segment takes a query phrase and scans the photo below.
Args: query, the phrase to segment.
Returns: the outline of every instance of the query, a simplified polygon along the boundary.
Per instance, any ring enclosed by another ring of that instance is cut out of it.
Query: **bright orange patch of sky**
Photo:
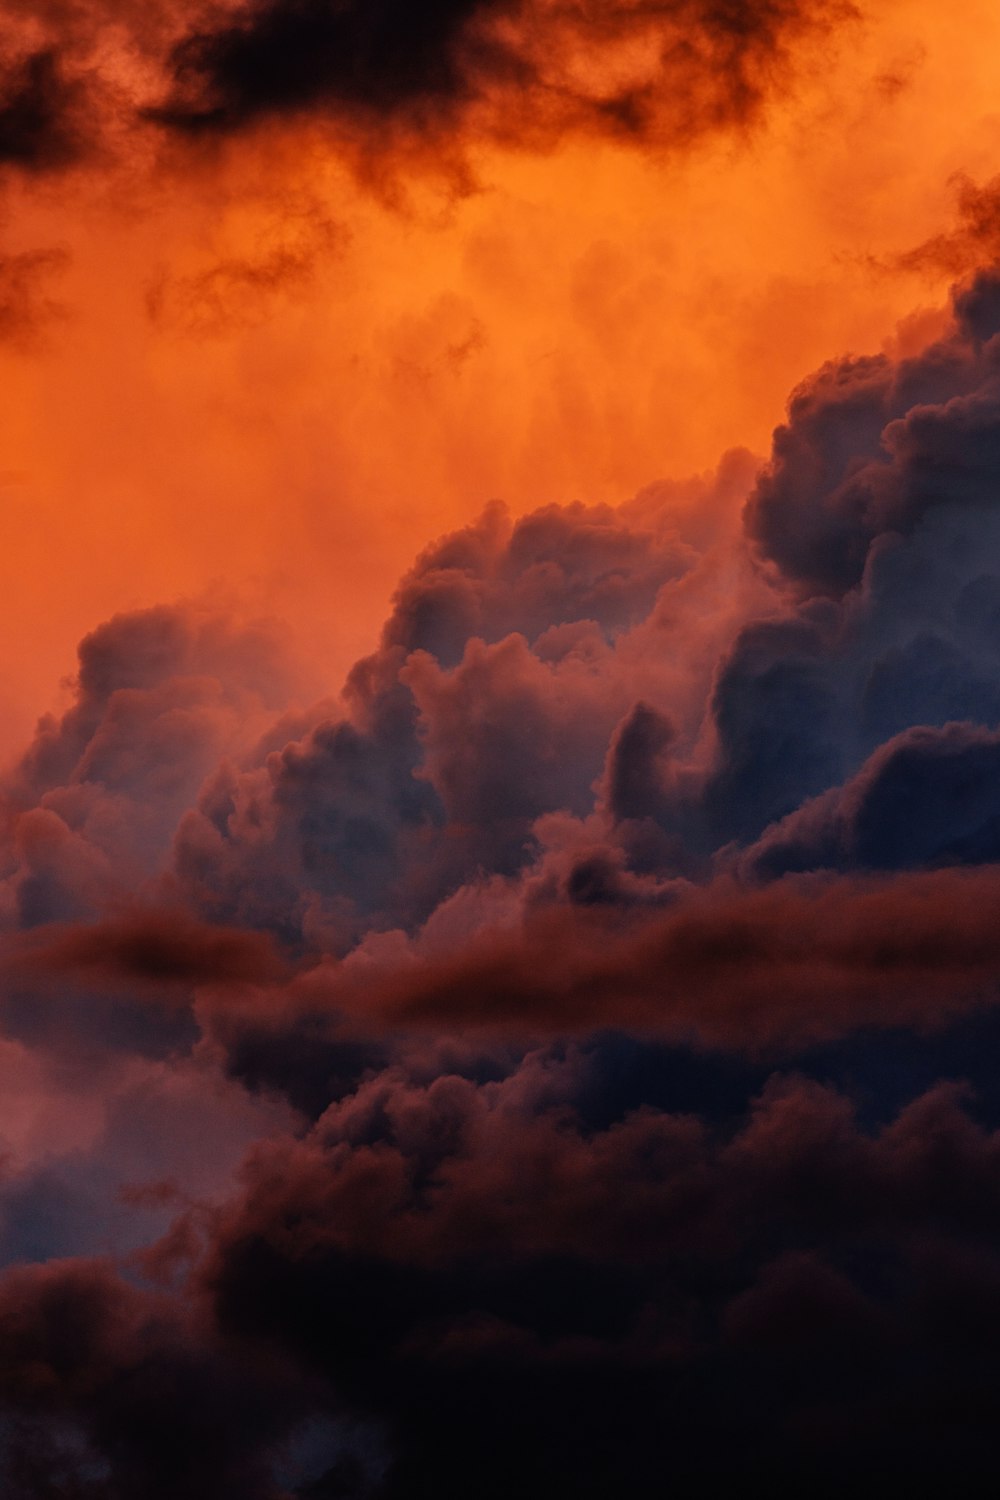
[[[499,495],[517,512],[548,501],[621,501],[648,481],[710,468],[725,449],[742,444],[763,455],[792,385],[827,357],[879,349],[907,316],[911,341],[930,335],[950,277],[945,268],[894,269],[892,259],[954,224],[957,173],[984,182],[1000,163],[1000,12],[990,0],[968,0],[959,17],[930,0],[875,5],[802,63],[795,91],[751,132],[667,156],[577,142],[540,157],[481,150],[472,157],[481,188],[463,197],[431,178],[408,182],[405,210],[360,188],[315,127],[261,135],[197,165],[122,168],[13,192],[3,230],[4,253],[54,246],[69,253],[40,280],[38,296],[58,305],[31,336],[2,348],[0,623],[6,642],[0,751],[15,750],[71,665],[78,636],[115,611],[190,595],[284,618],[307,644],[315,691],[335,687],[351,659],[372,644],[393,583],[420,545]]]

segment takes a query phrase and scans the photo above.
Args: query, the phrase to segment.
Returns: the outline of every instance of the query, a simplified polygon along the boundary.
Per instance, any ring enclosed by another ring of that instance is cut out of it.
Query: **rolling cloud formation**
[[[6,979],[0,1064],[13,1105],[3,1153],[0,1366],[5,1494],[123,1500],[172,1495],[259,1500],[365,1495],[686,1494],[750,1479],[821,1494],[896,1478],[971,1486],[991,1451],[997,1383],[999,1094],[992,1068],[1000,949],[1000,280],[983,271],[956,291],[949,331],[916,355],[834,361],[797,388],[764,469],[737,451],[698,484],[653,484],[623,506],[546,506],[513,521],[500,505],[428,547],[400,583],[377,650],[356,665],[339,700],[292,708],[291,670],[273,631],[180,605],[115,616],[82,641],[73,703],[47,720],[6,780],[0,890]],[[319,26],[317,10],[276,5],[180,47],[177,67],[212,83],[220,127],[282,104],[252,89],[254,47]],[[457,74],[428,71],[416,46],[383,79],[394,108],[425,94],[461,96]],[[483,8],[434,11],[459,67]],[[6,151],[40,167],[44,151],[7,106]],[[351,8],[324,17],[321,45],[361,48]]]

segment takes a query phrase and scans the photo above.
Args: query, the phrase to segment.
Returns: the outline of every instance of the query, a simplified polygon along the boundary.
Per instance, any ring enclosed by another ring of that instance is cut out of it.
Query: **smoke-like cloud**
[[[483,142],[545,151],[567,136],[602,138],[640,147],[683,147],[717,131],[743,131],[794,80],[798,53],[827,39],[857,17],[850,0],[730,0],[723,5],[687,0],[647,8],[629,3],[570,5],[542,0],[440,0],[415,6],[392,0],[334,5],[325,0],[261,0],[255,3],[137,5],[124,0],[95,4],[13,5],[0,64],[0,167],[30,179],[133,154],[145,131],[171,139],[240,135],[258,127],[314,121],[329,130],[370,179],[373,161],[436,158],[467,179],[469,146]]]
[[[323,0],[263,0],[179,41],[172,55],[175,95],[155,116],[176,129],[233,132],[259,121],[317,112],[383,143],[396,127],[428,136],[465,129],[520,145],[546,147],[565,133],[578,131],[629,141],[680,144],[714,129],[751,123],[788,67],[789,55],[804,36],[828,30],[854,13],[838,0],[772,0],[762,5],[739,0],[722,6],[687,0],[649,8],[624,3],[594,5],[526,4],[500,0],[441,0],[415,7],[392,0],[331,6]]]
[[[84,81],[67,70],[57,50],[48,47],[8,61],[0,78],[0,167],[12,167],[35,173],[52,172],[75,164],[86,155],[89,144],[88,100]]]

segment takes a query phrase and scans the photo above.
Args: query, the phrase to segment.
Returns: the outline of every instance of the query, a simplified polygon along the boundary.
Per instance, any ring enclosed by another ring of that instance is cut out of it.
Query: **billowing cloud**
[[[950,724],[941,729],[917,728],[904,732],[879,749],[851,782],[807,804],[768,830],[745,858],[752,869],[770,875],[813,868],[887,870],[933,865],[996,863],[999,853],[1000,814],[996,791],[997,733],[968,725]]]
[[[267,626],[239,627],[199,609],[157,608],[109,621],[81,642],[75,702],[62,716],[41,719],[32,745],[6,778],[3,793],[8,830],[3,887],[5,909],[22,926],[66,919],[99,908],[102,901],[157,870],[177,819],[221,754],[246,749],[291,685],[277,637]]]
[[[800,1482],[863,1483],[872,1470],[972,1482],[989,1438],[996,1306],[997,1134],[978,1122],[963,1089],[939,1084],[873,1125],[840,1090],[794,1074],[773,1078],[735,1123],[647,1107],[600,1125],[584,1120],[588,1060],[536,1054],[489,1083],[449,1073],[420,1084],[397,1068],[371,1078],[302,1137],[278,1139],[251,1155],[240,1194],[186,1243],[197,1264],[186,1307],[168,1292],[136,1289],[98,1261],[14,1269],[0,1286],[5,1345],[3,1396],[14,1417],[14,1456],[31,1464],[35,1493],[65,1465],[105,1476],[113,1494],[159,1493],[164,1476],[182,1475],[193,1493],[233,1494],[338,1493],[407,1496],[434,1489],[457,1496],[472,1465],[493,1454],[483,1493],[500,1496],[521,1472],[526,1494],[542,1496],[559,1476],[595,1493],[623,1480],[636,1495],[654,1495],[666,1467],[679,1494],[760,1474],[789,1492]],[[326,1429],[299,1484],[282,1489],[278,1473],[294,1469],[292,1431],[321,1415]],[[163,1274],[183,1244],[176,1231],[147,1258]]]
[[[400,583],[378,647],[353,668],[340,696],[302,709],[276,632],[194,604],[121,613],[85,637],[66,711],[47,717],[3,784],[4,1001],[0,1069],[11,1083],[0,1129],[0,1405],[11,1494],[72,1493],[103,1500],[183,1492],[215,1499],[460,1494],[552,1493],[651,1495],[766,1477],[783,1492],[882,1472],[967,1486],[989,1445],[995,1392],[997,1169],[1000,846],[1000,511],[1000,282],[986,270],[957,289],[947,328],[919,351],[830,364],[800,386],[745,502],[746,455],[687,488],[655,484],[624,505],[546,505],[513,521],[499,505],[429,546]]]
[[[956,299],[957,333],[913,358],[898,362],[882,357],[832,363],[792,395],[788,423],[776,432],[772,461],[748,509],[748,533],[788,579],[810,592],[840,595],[860,583],[872,545],[879,537],[908,536],[936,507],[963,508],[988,499],[996,415],[996,351],[991,341],[1000,328],[1000,298],[994,276],[977,277]]]

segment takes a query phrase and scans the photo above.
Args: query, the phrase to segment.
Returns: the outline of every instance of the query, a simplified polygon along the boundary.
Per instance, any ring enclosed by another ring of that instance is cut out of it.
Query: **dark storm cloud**
[[[197,1500],[242,1496],[249,1500],[278,1500],[284,1491],[277,1472],[294,1430],[309,1415],[310,1391],[287,1367],[230,1355],[199,1327],[197,1316],[167,1296],[137,1289],[100,1261],[65,1260],[11,1270],[0,1283],[0,1395],[6,1415],[0,1453],[5,1492],[22,1500],[57,1494],[88,1500],[152,1500],[186,1494]]]
[[[177,820],[223,752],[244,749],[253,724],[284,701],[290,683],[278,641],[267,626],[237,626],[205,611],[179,607],[153,609],[115,617],[81,642],[75,702],[62,716],[41,719],[32,745],[0,786],[9,832],[0,862],[4,884],[22,926],[92,915],[117,888],[148,876],[160,866]]]
[[[117,1225],[112,1200],[160,1237],[124,1236],[130,1281],[97,1258],[10,1269],[0,1280],[0,1425],[12,1495],[118,1500],[181,1493],[227,1500],[529,1496],[693,1495],[765,1486],[780,1494],[978,1491],[994,1460],[1000,1314],[1000,1096],[991,1064],[1000,1028],[1000,280],[983,272],[956,292],[952,328],[917,356],[831,364],[800,387],[742,516],[723,477],[703,483],[696,528],[668,486],[619,507],[546,507],[512,524],[499,508],[430,546],[401,584],[379,648],[352,671],[340,702],[272,722],[290,696],[271,635],[186,608],[118,616],[83,642],[74,704],[40,729],[5,786],[3,916],[8,931],[0,1083],[14,1102],[1,1139],[0,1249],[42,1259]],[[225,1143],[222,1177],[202,1173]]]
[[[173,57],[180,88],[206,93],[205,104],[163,112],[169,122],[190,127],[220,125],[232,128],[269,114],[306,112],[320,103],[383,114],[421,100],[451,101],[462,97],[466,88],[458,55],[461,39],[470,20],[499,7],[484,0],[441,0],[415,5],[403,0],[381,0],[375,4],[332,5],[318,0],[281,0],[248,8],[222,29],[193,34],[179,45]]]
[[[484,141],[530,151],[547,151],[567,136],[610,139],[637,149],[683,149],[713,132],[744,132],[763,118],[771,101],[790,89],[817,51],[859,19],[851,0],[676,0],[648,7],[628,0],[555,0],[264,0],[161,0],[144,6],[129,0],[10,1],[8,33],[0,53],[0,169],[23,177],[122,166],[136,140],[148,147],[236,136],[289,121],[318,123],[368,186],[394,184],[397,171],[439,166],[463,189],[474,180],[476,148]],[[277,281],[286,286],[309,275],[316,248],[253,259],[228,259],[206,274],[168,279],[152,289],[153,305],[195,332],[246,321]]]
[[[679,0],[649,9],[628,4],[534,5],[515,0],[437,0],[417,5],[401,0],[332,4],[325,0],[267,0],[240,8],[219,25],[193,31],[173,50],[174,95],[152,115],[165,124],[188,131],[231,131],[275,117],[320,113],[363,133],[399,125],[424,137],[465,128],[524,145],[544,147],[567,131],[581,130],[630,140],[684,141],[712,129],[752,122],[777,84],[798,41],[853,16],[853,8],[836,0],[707,3],[703,0]],[[649,61],[604,84],[594,81],[602,65],[630,46],[647,49]]]
[[[91,128],[86,85],[81,78],[70,73],[56,48],[45,48],[14,60],[0,58],[0,167],[12,167],[35,173],[51,172],[74,165],[86,155],[91,144]]]
[[[730,1118],[642,1106],[595,1127],[579,1113],[594,1084],[587,1056],[537,1052],[485,1084],[446,1070],[422,1082],[401,1066],[375,1071],[306,1133],[260,1144],[246,1166],[240,1191],[220,1213],[184,1216],[141,1263],[150,1275],[193,1266],[186,1294],[139,1288],[96,1259],[13,1269],[0,1282],[0,1384],[8,1474],[29,1500],[67,1484],[100,1499],[184,1492],[220,1500],[280,1496],[465,1494],[470,1470],[490,1456],[480,1492],[544,1497],[558,1479],[596,1500],[615,1482],[642,1496],[704,1493],[705,1484],[765,1479],[780,1493],[832,1493],[845,1484],[869,1495],[888,1473],[930,1483],[974,1484],[989,1454],[1000,1277],[996,1254],[998,1136],[980,1123],[967,1089],[944,1083],[911,1097],[876,1127],[863,1124],[848,1093],[799,1074],[775,1075]]]
[[[767,464],[745,509],[746,532],[785,598],[771,619],[750,623],[739,633],[721,664],[711,704],[718,751],[703,792],[714,844],[750,840],[771,823],[856,773],[877,748],[912,728],[966,721],[993,729],[1000,718],[1000,665],[995,628],[1000,570],[1000,513],[995,502],[1000,451],[1000,304],[996,276],[983,273],[955,295],[956,330],[911,359],[853,361],[827,368],[797,391]]]
[[[841,596],[861,581],[873,543],[882,535],[911,533],[934,506],[958,506],[988,499],[997,458],[1000,354],[992,340],[1000,328],[1000,303],[995,275],[983,274],[955,298],[956,332],[921,354],[898,362],[878,356],[832,363],[800,387],[790,401],[788,422],[775,433],[772,458],[747,508],[747,534],[792,583],[809,592]]]
[[[453,1076],[419,1089],[391,1076],[373,1080],[328,1114],[305,1141],[263,1148],[248,1168],[245,1197],[221,1222],[203,1273],[227,1332],[281,1348],[388,1423],[393,1455],[385,1495],[458,1494],[470,1466],[493,1454],[483,1492],[505,1494],[518,1473],[522,1492],[541,1497],[560,1476],[577,1493],[601,1495],[616,1481],[632,1494],[703,1493],[706,1481],[768,1476],[772,1484],[865,1482],[869,1470],[973,1476],[987,1442],[997,1270],[992,1244],[1000,1210],[993,1186],[998,1141],[971,1116],[960,1089],[938,1086],[871,1134],[859,1126],[848,1097],[802,1078],[774,1078],[737,1126],[719,1131],[697,1117],[643,1109],[596,1133],[583,1130],[574,1114],[575,1067],[538,1056],[502,1082],[479,1087]],[[975,1400],[956,1409],[944,1396],[956,1376]]]
[[[746,509],[742,617],[714,582],[712,558],[734,543],[724,514],[706,550],[682,541],[670,505],[539,511],[511,527],[497,510],[429,549],[400,587],[380,650],[351,674],[342,720],[330,719],[249,770],[221,772],[178,830],[176,869],[193,902],[210,917],[271,928],[286,940],[345,953],[368,931],[395,927],[412,935],[493,882],[506,882],[508,911],[560,893],[576,904],[632,904],[664,898],[663,881],[706,878],[728,848],[753,843],[772,825],[857,775],[879,748],[916,727],[962,721],[992,728],[1000,719],[1000,512],[994,498],[1000,461],[1000,358],[994,338],[996,282],[983,275],[956,294],[954,331],[916,357],[831,367],[799,392]],[[912,798],[911,855],[841,854],[836,869],[874,869],[990,860],[988,833],[980,850],[938,832],[956,810],[930,795]],[[753,552],[766,550],[772,583],[750,583]],[[948,760],[942,756],[926,774],[942,798]]]
[[[969,725],[953,724],[941,729],[913,728],[884,745],[848,784],[806,805],[770,829],[746,857],[747,868],[772,877],[788,871],[820,868],[886,870],[936,865],[995,863],[1000,859],[1000,734]]]
[[[372,923],[419,921],[477,869],[513,873],[530,857],[532,823],[543,813],[566,805],[586,812],[615,721],[628,706],[628,688],[604,680],[614,668],[613,642],[648,611],[661,587],[690,568],[695,554],[679,540],[667,516],[645,525],[600,506],[542,510],[511,525],[499,509],[429,549],[400,586],[380,651],[354,668],[345,694],[348,718],[325,722],[242,775],[226,771],[205,789],[197,810],[181,823],[177,844],[177,872],[203,911],[231,920],[272,925],[284,936],[348,946]]]

